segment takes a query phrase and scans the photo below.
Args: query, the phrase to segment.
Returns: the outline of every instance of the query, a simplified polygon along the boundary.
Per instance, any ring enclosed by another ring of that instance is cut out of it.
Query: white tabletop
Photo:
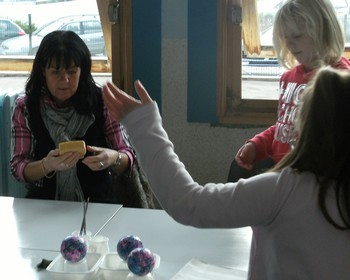
[[[251,237],[251,228],[229,229],[198,229],[176,223],[164,210],[137,209],[131,208],[121,208],[122,205],[90,203],[88,211],[87,222],[88,229],[95,233],[109,237],[109,246],[111,251],[115,251],[119,239],[126,235],[134,234],[141,238],[144,246],[160,256],[160,266],[155,272],[155,280],[169,280],[187,263],[193,258],[212,264],[247,271],[248,267]],[[11,273],[12,279],[49,279],[50,274],[46,271],[36,271],[35,267],[43,258],[51,260],[58,256],[61,241],[74,230],[80,228],[83,210],[82,203],[72,202],[38,200],[0,197],[0,278],[6,275],[5,271]]]
[[[193,258],[196,258],[211,264],[233,268],[245,271],[248,270],[249,257],[251,240],[252,233],[250,228],[228,229],[199,229],[182,225],[173,220],[165,211],[161,210],[122,208],[106,226],[101,230],[100,234],[109,237],[109,245],[111,251],[116,251],[116,247],[119,239],[126,235],[137,235],[142,241],[144,246],[160,256],[160,265],[159,269],[155,271],[155,279],[160,280],[168,280],[173,276],[188,262]]]
[[[57,257],[59,253],[58,251],[46,251],[29,249],[17,248],[6,249],[2,248],[0,255],[0,279],[14,279],[37,280],[46,280],[50,279],[50,275],[47,271],[43,270],[39,271],[36,267],[43,259],[51,260]]]
[[[5,197],[0,197],[0,222],[1,226],[0,235],[0,244],[7,246],[30,249],[41,250],[59,250],[60,242],[75,230],[80,230],[83,216],[83,204],[79,202],[56,201],[50,200],[40,200]],[[110,219],[121,209],[121,205],[113,204],[109,204],[89,203],[87,214],[87,228],[94,234],[100,230],[105,224]]]

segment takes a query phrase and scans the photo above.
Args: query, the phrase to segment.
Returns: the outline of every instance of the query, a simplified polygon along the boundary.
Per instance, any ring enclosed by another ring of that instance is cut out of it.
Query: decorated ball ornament
[[[62,241],[60,250],[62,255],[64,259],[70,262],[75,263],[80,261],[86,256],[87,252],[87,246],[84,240],[81,236],[68,236]]]
[[[143,248],[143,244],[140,238],[134,235],[129,235],[122,237],[118,242],[117,247],[117,251],[120,257],[125,261],[126,261],[130,252],[134,249],[139,248]]]
[[[127,264],[130,271],[136,275],[140,276],[144,276],[151,272],[152,272],[153,269],[155,265],[155,257],[151,251],[149,249],[145,248],[137,248],[133,250],[132,250],[128,256],[127,260]]]

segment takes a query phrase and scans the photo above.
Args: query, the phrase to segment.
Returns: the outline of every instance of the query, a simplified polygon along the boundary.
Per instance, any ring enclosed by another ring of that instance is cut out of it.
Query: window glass
[[[6,22],[2,20],[0,20],[0,31],[6,31],[8,29],[8,25],[7,22]]]
[[[95,33],[102,32],[102,29],[100,21],[96,21],[98,20],[94,21],[87,21],[83,23],[83,32],[84,34],[91,33]]]
[[[72,31],[78,34],[79,36],[81,33],[79,26],[79,22],[72,22],[74,23],[70,23],[66,25],[66,26],[61,29],[63,30]]]
[[[272,28],[275,14],[285,1],[286,0],[257,0],[257,5],[259,17],[260,24],[261,40],[261,46],[272,46]],[[350,7],[348,2],[350,1],[346,0],[331,0],[334,7],[344,30],[347,45],[350,46]]]
[[[87,44],[93,56],[105,57],[106,55],[104,39],[98,10],[96,0],[37,0],[25,1],[8,0],[0,2],[0,19],[10,20],[23,29],[23,32],[18,32],[7,38],[0,38],[0,56],[22,56],[35,55],[42,38],[47,34],[55,30],[70,30],[76,32]]]

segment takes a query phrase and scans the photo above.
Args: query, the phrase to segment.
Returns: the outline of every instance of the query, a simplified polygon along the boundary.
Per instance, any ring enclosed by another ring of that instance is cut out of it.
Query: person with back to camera
[[[91,57],[89,49],[80,37],[72,31],[53,31],[44,37],[36,54],[30,76],[26,83],[25,94],[17,98],[12,120],[12,139],[13,143],[11,165],[11,172],[17,180],[26,182],[28,190],[27,197],[30,198],[81,201],[88,198],[93,202],[114,202],[115,198],[111,192],[112,181],[110,171],[120,174],[128,172],[134,163],[135,153],[129,142],[126,132],[123,126],[112,119],[103,102],[101,87],[96,84],[91,74]],[[85,140],[87,152],[85,158],[81,161],[81,154],[77,152],[69,152],[61,155],[58,148],[59,143],[73,140]]]
[[[320,66],[329,65],[335,68],[350,69],[350,63],[343,55],[345,45],[343,32],[335,11],[329,0],[288,0],[279,10],[276,15],[273,30],[273,42],[277,57],[280,63],[289,70],[282,74],[279,84],[279,103],[276,124],[251,138],[240,148],[235,156],[235,160],[239,167],[248,170],[253,170],[254,163],[271,158],[275,164],[282,159],[284,155],[288,153],[296,138],[294,130],[294,120],[301,95],[307,83]]]
[[[103,89],[104,102],[113,116],[125,126],[152,188],[163,209],[179,223],[200,228],[234,228],[251,226],[253,232],[248,279],[253,280],[305,279],[310,280],[329,279],[348,280],[350,273],[350,147],[348,143],[350,136],[349,124],[350,120],[350,72],[327,67],[321,69],[304,91],[303,98],[296,122],[296,129],[299,136],[294,149],[275,166],[271,171],[238,181],[219,184],[210,183],[203,186],[194,181],[174,151],[174,147],[162,125],[162,120],[157,106],[139,81],[135,81],[135,88],[141,100],[137,100],[123,92],[110,82]]]

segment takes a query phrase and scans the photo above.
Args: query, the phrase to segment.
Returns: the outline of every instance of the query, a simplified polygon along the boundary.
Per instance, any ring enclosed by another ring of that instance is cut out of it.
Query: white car
[[[3,41],[13,37],[22,36],[26,34],[24,30],[17,24],[11,20],[7,18],[4,18],[0,17],[0,43]]]
[[[70,16],[59,18],[45,25],[38,29],[30,35],[29,34],[22,36],[9,39],[2,42],[0,46],[0,55],[35,55],[44,36],[55,30],[68,30],[76,32],[88,46],[92,56],[105,56],[106,52],[103,34],[99,15],[77,15],[75,16]]]

